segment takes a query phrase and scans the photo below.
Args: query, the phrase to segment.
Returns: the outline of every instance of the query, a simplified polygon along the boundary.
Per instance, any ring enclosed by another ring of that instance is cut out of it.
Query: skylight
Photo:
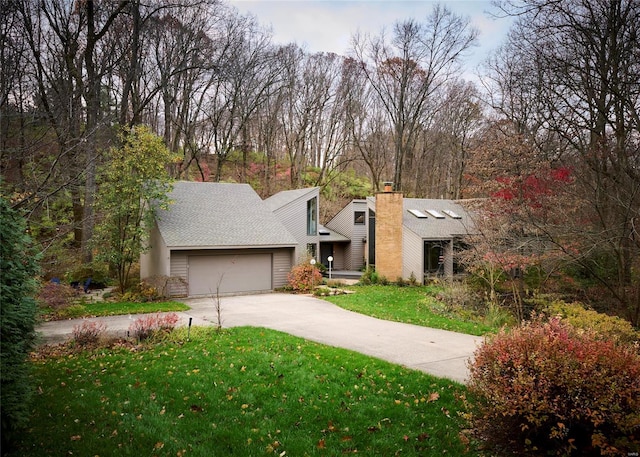
[[[418,218],[427,218],[427,215],[420,211],[421,210],[413,209],[408,209],[409,212],[413,215]]]
[[[446,209],[442,211],[444,213],[450,217],[454,219],[462,219],[462,217],[458,214],[455,212],[451,210]]]
[[[444,219],[445,217],[443,214],[436,210],[432,209],[427,209],[426,211],[433,217],[437,219]]]

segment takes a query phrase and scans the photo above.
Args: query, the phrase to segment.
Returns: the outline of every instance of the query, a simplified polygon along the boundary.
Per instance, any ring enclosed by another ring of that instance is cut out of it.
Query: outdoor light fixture
[[[334,260],[332,256],[330,256],[327,258],[329,265],[329,278],[331,281],[332,277],[332,264],[333,260]]]
[[[313,269],[311,272],[311,292],[313,295],[314,289],[314,280]],[[310,261],[310,265],[311,263],[312,267],[315,267],[316,262],[315,258],[311,258]]]

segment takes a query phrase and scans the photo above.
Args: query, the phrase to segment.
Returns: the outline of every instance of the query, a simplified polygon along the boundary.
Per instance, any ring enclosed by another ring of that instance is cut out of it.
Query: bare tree
[[[518,64],[528,61],[536,63],[536,78],[528,89],[529,97],[518,100],[518,110],[511,111],[520,118],[522,125],[536,124],[554,140],[553,147],[562,149],[560,154],[547,147],[547,153],[558,156],[573,168],[584,199],[589,202],[589,216],[581,223],[589,235],[582,238],[583,248],[593,255],[581,257],[581,264],[609,290],[610,294],[637,316],[640,312],[640,285],[632,272],[640,253],[634,223],[640,215],[640,47],[638,39],[640,24],[640,3],[627,0],[574,0],[559,2],[536,0],[498,2],[505,12],[518,16],[516,31],[519,40],[516,55],[523,57],[510,60]],[[522,88],[516,89],[502,78],[498,78],[503,89],[500,93],[501,100],[511,100],[523,93]],[[499,74],[512,76],[518,68],[507,68]],[[608,259],[614,260],[610,268],[601,268]]]
[[[394,145],[394,173],[393,178],[396,188],[403,189],[403,169],[406,163],[412,161],[417,141],[425,119],[435,107],[430,104],[433,94],[457,71],[460,57],[474,42],[478,32],[469,27],[469,20],[456,15],[446,8],[437,5],[422,24],[412,19],[395,24],[390,38],[384,32],[375,37],[365,37],[356,35],[353,40],[353,53],[356,59],[362,62],[366,77],[373,88],[383,107],[393,131]]]

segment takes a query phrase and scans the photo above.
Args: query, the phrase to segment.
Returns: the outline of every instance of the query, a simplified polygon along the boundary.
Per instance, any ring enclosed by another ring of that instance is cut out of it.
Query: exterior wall
[[[334,260],[332,263],[332,270],[346,270],[351,268],[346,266],[345,257],[345,243],[334,243],[333,248],[333,256]]]
[[[409,230],[404,229],[403,232],[403,279],[409,279],[413,273],[413,275],[419,283],[423,283],[424,273],[424,246],[423,239]]]
[[[285,286],[288,282],[288,274],[294,264],[294,249],[283,249],[275,250],[273,254],[273,288],[279,288]]]
[[[346,206],[330,221],[325,226],[345,236],[351,240],[344,252],[344,264],[343,269],[350,270],[360,270],[364,265],[365,252],[364,251],[365,244],[364,240],[367,235],[367,228],[366,224],[358,225],[354,225],[354,213],[357,211],[365,212],[365,220],[366,218],[367,205],[365,200],[354,200]]]
[[[145,279],[154,276],[170,276],[170,253],[158,229],[157,224],[154,224],[154,226],[150,232],[149,243],[149,250],[141,255],[140,260],[140,278]]]
[[[177,251],[175,250],[171,252],[171,266],[170,275],[173,279],[170,283],[169,291],[171,296],[188,296],[188,257],[199,255],[205,256],[250,253],[267,253],[272,254],[272,284],[273,288],[277,288],[282,287],[288,283],[287,276],[293,265],[293,248],[271,248],[265,249],[255,248],[257,249],[237,250],[193,250]]]
[[[274,211],[274,213],[285,227],[295,238],[298,242],[294,255],[294,263],[297,263],[306,256],[307,250],[307,244],[316,244],[317,254],[319,256],[319,244],[320,238],[318,233],[314,236],[307,236],[307,201],[315,197],[317,200],[316,213],[316,221],[319,221],[319,190],[314,188],[313,192],[304,195],[304,198],[299,198],[292,202]]]
[[[187,282],[188,274],[188,258],[187,251],[171,251],[170,278],[175,278],[170,285],[170,296],[188,296],[188,286]]]
[[[389,279],[397,278],[403,276],[403,197],[402,193],[396,192],[386,192],[376,194],[376,214],[375,241],[376,245],[375,262],[376,270],[380,276],[384,276]]]
[[[449,240],[444,247],[444,273],[445,277],[449,278],[453,278],[453,257],[454,253],[453,244],[453,240]]]

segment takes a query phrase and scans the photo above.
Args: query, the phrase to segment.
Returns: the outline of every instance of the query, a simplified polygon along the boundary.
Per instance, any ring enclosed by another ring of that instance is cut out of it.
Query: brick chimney
[[[385,183],[384,187],[385,191],[376,194],[376,213],[375,236],[375,265],[377,273],[392,281],[402,276],[402,266],[403,262],[402,255],[403,241],[402,232],[403,210],[403,196],[401,192],[393,192],[391,183]]]

